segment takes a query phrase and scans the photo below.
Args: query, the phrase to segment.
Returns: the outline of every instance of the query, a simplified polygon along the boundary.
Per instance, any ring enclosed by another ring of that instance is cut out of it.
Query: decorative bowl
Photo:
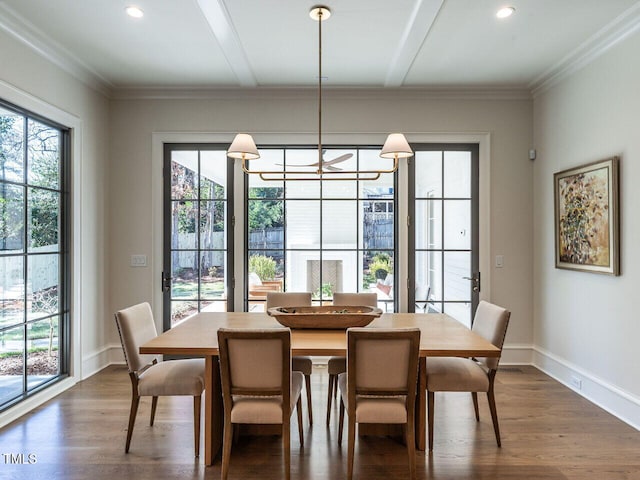
[[[351,327],[362,327],[367,325],[382,314],[381,308],[366,306],[341,306],[325,305],[323,306],[274,307],[268,309],[267,313],[276,318],[277,321],[284,326],[297,329],[345,329]]]

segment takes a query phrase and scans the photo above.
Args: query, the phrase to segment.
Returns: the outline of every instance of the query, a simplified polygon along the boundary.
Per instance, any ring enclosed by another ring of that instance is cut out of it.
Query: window
[[[263,181],[256,175],[246,176],[246,223],[247,279],[245,304],[248,311],[263,311],[267,291],[310,291],[315,303],[331,301],[334,292],[374,292],[378,294],[379,304],[385,311],[394,311],[396,299],[394,270],[396,227],[394,214],[396,201],[395,174],[384,174],[376,181],[355,180],[333,181],[306,180]],[[264,170],[283,170],[285,165],[288,170],[298,165],[317,163],[318,150],[314,147],[261,147],[260,168]],[[324,159],[333,159],[348,153],[352,157],[331,166],[353,171],[364,162],[372,168],[388,168],[388,160],[379,159],[379,147],[325,148]]]
[[[0,381],[0,409],[4,409],[66,375],[68,371],[70,284],[68,243],[70,226],[68,212],[69,130],[11,105],[0,102]]]

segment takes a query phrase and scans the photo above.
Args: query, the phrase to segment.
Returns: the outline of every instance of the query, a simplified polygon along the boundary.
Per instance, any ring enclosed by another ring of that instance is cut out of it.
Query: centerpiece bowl
[[[320,306],[272,307],[268,309],[267,313],[275,318],[282,325],[290,328],[299,329],[345,329],[351,327],[362,327],[367,325],[382,314],[382,310],[380,308],[368,306],[342,306],[324,305]]]

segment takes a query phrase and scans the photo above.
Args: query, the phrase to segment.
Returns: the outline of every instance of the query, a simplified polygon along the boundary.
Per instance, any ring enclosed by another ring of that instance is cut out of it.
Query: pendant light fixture
[[[318,159],[316,163],[300,165],[290,165],[297,170],[268,170],[250,169],[248,163],[261,158],[252,136],[244,132],[236,135],[227,152],[228,157],[241,159],[243,171],[247,174],[257,174],[264,180],[376,180],[384,173],[392,173],[397,170],[399,158],[406,158],[414,155],[404,135],[400,133],[389,134],[381,150],[380,157],[394,160],[388,169],[369,169],[365,168],[354,170],[339,169],[336,165],[351,158],[352,154],[345,154],[333,159],[323,160],[322,136],[322,23],[331,16],[331,10],[327,6],[318,5],[311,8],[309,13],[310,17],[318,22]]]

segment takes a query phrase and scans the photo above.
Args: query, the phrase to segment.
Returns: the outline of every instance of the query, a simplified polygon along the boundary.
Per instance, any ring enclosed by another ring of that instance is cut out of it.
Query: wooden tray
[[[382,314],[381,308],[366,306],[340,306],[326,305],[321,306],[281,307],[275,307],[268,309],[267,313],[275,318],[281,324],[290,328],[301,329],[345,329],[351,327],[360,327],[365,326]]]

